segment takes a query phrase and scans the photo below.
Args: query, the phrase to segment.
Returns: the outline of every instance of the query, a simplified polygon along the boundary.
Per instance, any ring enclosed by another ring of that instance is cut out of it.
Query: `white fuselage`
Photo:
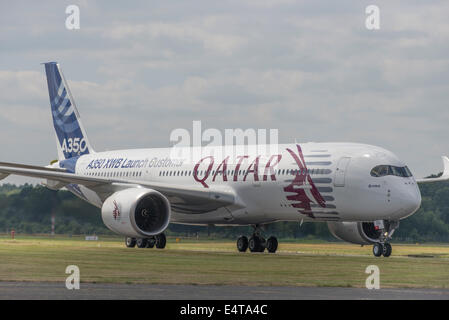
[[[61,161],[56,164],[80,175],[107,178],[115,181],[126,180],[154,182],[214,190],[232,190],[241,205],[226,207],[211,211],[194,212],[184,208],[172,207],[171,222],[190,224],[215,224],[219,225],[260,224],[279,221],[372,221],[384,219],[399,220],[412,214],[420,207],[421,197],[415,179],[411,176],[404,177],[395,175],[373,176],[370,171],[378,165],[405,166],[395,155],[384,149],[369,145],[350,143],[305,143],[264,146],[244,146],[185,148],[163,148],[110,151],[83,155],[77,159]],[[101,208],[103,200],[100,190],[78,185],[68,185],[68,189],[78,196]]]

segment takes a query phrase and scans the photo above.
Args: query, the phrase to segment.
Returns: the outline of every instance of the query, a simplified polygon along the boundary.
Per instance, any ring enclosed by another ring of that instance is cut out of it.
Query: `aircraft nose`
[[[413,186],[408,184],[409,188],[405,188],[408,190],[403,190],[401,198],[404,210],[407,215],[410,215],[414,213],[420,208],[421,202],[421,195],[419,190],[415,183]]]

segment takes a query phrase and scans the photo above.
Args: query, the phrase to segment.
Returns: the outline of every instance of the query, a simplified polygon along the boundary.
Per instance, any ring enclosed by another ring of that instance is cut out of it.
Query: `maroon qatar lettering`
[[[211,171],[213,167],[214,161],[214,157],[212,156],[208,156],[203,158],[195,165],[193,172],[193,176],[195,180],[195,181],[199,182],[206,188],[210,187],[205,183],[205,182],[210,174]],[[199,171],[199,167],[204,160],[207,160],[205,159],[210,159],[210,162],[207,169],[205,172],[204,176],[201,180],[198,176]]]
[[[247,158],[249,158],[249,156],[247,155],[243,156],[237,156],[238,160],[238,162],[236,166],[234,174],[233,181],[238,181],[238,175],[241,165],[242,161]]]
[[[263,177],[263,181],[267,181],[268,174],[268,170],[270,172],[270,176],[272,181],[276,181],[275,173],[275,169],[274,168],[280,161],[282,157],[282,155],[278,154],[276,155],[272,155],[266,165]],[[276,158],[276,162],[272,163],[275,157]]]
[[[258,169],[260,156],[257,156],[252,163],[251,163],[246,171],[243,181],[246,181],[247,177],[249,173],[253,173],[254,177],[254,181],[259,181],[258,173]]]
[[[222,171],[223,181],[227,181],[227,162],[229,158],[229,156],[227,156],[220,164],[216,170],[214,175],[212,181],[215,181],[217,174],[219,174],[221,167]]]
[[[248,175],[253,175],[255,181],[259,181],[261,180],[268,181],[269,177],[271,181],[276,181],[275,168],[278,165],[282,158],[282,154],[276,154],[271,156],[265,165],[260,164],[261,155],[257,155],[247,167],[244,167],[243,161],[246,159],[251,160],[249,155],[241,155],[236,157],[237,163],[233,171],[232,181],[239,181],[239,176],[242,177],[242,181],[247,181]],[[209,188],[207,181],[212,172],[212,182],[216,182],[217,176],[221,175],[224,181],[228,181],[229,156],[225,157],[218,165],[215,170],[214,167],[215,160],[214,156],[208,156],[201,159],[195,164],[193,172],[193,177],[195,181],[201,183],[204,188]],[[200,170],[200,165],[208,167],[204,170]],[[244,175],[239,174],[243,168],[245,173]],[[261,178],[259,174],[263,169],[263,175]]]

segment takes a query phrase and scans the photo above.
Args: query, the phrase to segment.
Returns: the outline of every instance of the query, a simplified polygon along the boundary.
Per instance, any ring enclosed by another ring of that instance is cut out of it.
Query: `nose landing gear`
[[[375,243],[373,246],[373,254],[375,257],[379,257],[383,255],[384,257],[388,257],[391,255],[392,251],[392,247],[390,243]]]
[[[399,221],[388,221],[388,223],[385,227],[383,221],[373,223],[380,226],[380,232],[379,241],[373,245],[373,254],[375,257],[379,257],[383,255],[385,257],[389,257],[392,252],[392,245],[387,241],[391,240],[392,236],[394,232],[399,226]]]
[[[392,247],[389,243],[385,243],[384,245],[383,256],[385,257],[389,257],[391,255],[392,251]]]

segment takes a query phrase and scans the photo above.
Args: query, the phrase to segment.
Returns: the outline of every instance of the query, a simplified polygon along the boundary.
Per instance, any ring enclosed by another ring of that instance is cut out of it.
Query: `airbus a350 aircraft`
[[[276,151],[266,154],[250,153],[242,146],[186,148],[187,154],[201,153],[201,158],[195,162],[173,157],[171,148],[141,149],[95,152],[88,140],[69,88],[58,63],[47,62],[45,68],[59,159],[44,167],[12,163],[0,163],[0,179],[12,174],[42,178],[48,188],[58,190],[64,187],[82,199],[100,208],[103,221],[109,229],[126,237],[126,246],[165,248],[166,241],[164,231],[170,223],[205,225],[252,225],[255,231],[250,237],[240,236],[237,241],[237,249],[242,252],[248,249],[252,252],[276,252],[278,245],[277,237],[271,236],[267,239],[262,236],[263,226],[278,221],[325,221],[333,235],[345,241],[358,244],[372,244],[374,256],[390,256],[392,249],[389,242],[400,221],[416,212],[420,206],[421,198],[417,182],[431,182],[449,179],[449,159],[443,156],[444,172],[440,178],[415,180],[406,165],[391,152],[376,146],[352,143],[309,143],[281,144],[269,149]]]

